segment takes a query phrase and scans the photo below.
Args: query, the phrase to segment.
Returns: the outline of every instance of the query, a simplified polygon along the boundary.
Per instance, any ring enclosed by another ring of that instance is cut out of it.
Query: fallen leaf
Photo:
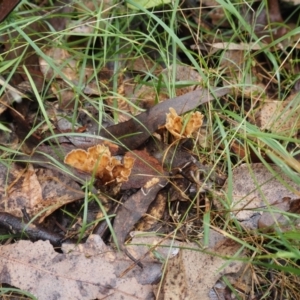
[[[46,54],[56,67],[57,68],[53,68],[44,58],[40,57],[39,60],[40,69],[42,73],[47,80],[51,81],[51,89],[53,93],[59,101],[60,108],[70,108],[74,103],[76,97],[74,87],[79,85],[79,69],[78,62],[79,58],[75,56],[72,56],[69,52],[64,49],[58,48],[52,48],[45,51],[45,56]],[[87,66],[84,68],[80,68],[80,72],[83,71],[84,73],[84,77],[87,81],[82,88],[82,92],[86,94],[91,94],[98,95],[102,93],[99,90],[99,86],[93,78],[94,74],[93,68],[91,66]],[[66,83],[66,78],[69,83]]]
[[[132,239],[131,242],[126,245],[126,251],[133,257],[137,258],[143,262],[147,261],[152,260],[156,262],[164,263],[169,260],[176,256],[180,251],[181,243],[172,239],[168,239],[160,237],[156,232],[151,232],[131,231],[130,235]]]
[[[159,62],[155,60],[146,54],[142,56],[136,55],[138,53],[132,52],[132,54],[136,56],[134,60],[130,59],[129,58],[126,62],[126,69],[132,72],[133,71],[146,74],[149,72],[151,72],[157,76],[161,73],[163,69]]]
[[[298,199],[291,200],[288,196],[274,203],[268,208],[268,211],[263,212],[258,221],[258,228],[264,232],[272,232],[276,230],[279,230],[283,232],[290,230],[294,230],[299,227],[299,211],[300,213],[299,206],[300,200]],[[294,213],[294,216],[289,215],[285,214],[286,212],[290,213]]]
[[[165,276],[162,288],[162,294],[159,299],[169,299],[210,300],[209,293],[219,278],[224,275],[230,273],[235,273],[240,270],[244,263],[238,259],[246,255],[242,253],[235,259],[233,258],[241,248],[241,245],[227,238],[223,238],[223,236],[215,231],[211,230],[210,235],[210,244],[208,249],[204,252],[197,248],[196,244],[188,243],[181,243],[181,248],[178,255],[168,262]],[[231,258],[226,260],[221,256],[226,256]],[[212,254],[216,252],[216,256]]]
[[[257,111],[256,116],[256,124],[263,130],[268,130],[274,133],[278,133],[282,134],[286,136],[292,136],[296,134],[300,127],[300,108],[299,103],[300,93],[296,93],[298,94],[293,94],[283,101],[269,100],[264,100]]]
[[[177,96],[183,95],[187,93],[191,92],[195,90],[201,89],[201,85],[200,85],[203,80],[200,73],[190,66],[188,65],[175,64],[177,65],[172,65],[162,71],[161,74],[163,78],[166,85],[167,86],[173,79],[173,75],[175,72],[175,92]],[[166,92],[164,93],[167,93],[167,89],[163,89],[161,90]]]
[[[148,182],[150,178],[158,176],[164,172],[163,168],[160,162],[156,158],[151,155],[145,150],[138,150],[130,151],[125,154],[124,159],[131,158],[134,162],[128,181],[122,183],[121,189],[125,190],[142,188],[140,187],[144,186]]]
[[[273,164],[268,165],[272,168],[274,175],[261,163],[251,164],[252,165],[243,164],[233,170],[232,180],[227,180],[224,186],[224,190],[228,192],[229,186],[229,181],[232,186],[232,195],[228,195],[228,199],[224,201],[228,203],[228,207],[237,220],[239,220],[245,227],[252,228],[257,228],[257,221],[262,213],[259,209],[264,209],[277,202],[286,197],[290,197],[291,200],[299,198],[300,189],[298,184],[291,180],[288,176],[284,174],[281,168]],[[224,208],[219,201],[215,201],[215,205],[221,209],[225,209]]]
[[[78,64],[75,58],[71,56],[69,52],[64,49],[58,48],[51,48],[44,52],[55,64],[58,69],[59,69],[60,73],[58,73],[54,70],[52,68],[47,61],[43,58],[39,58],[40,69],[47,80],[52,80],[53,77],[63,79],[68,78],[66,79],[73,80],[78,78]],[[85,76],[89,78],[92,74],[93,70],[88,68]]]
[[[139,222],[135,225],[135,230],[140,231],[145,231],[154,230],[154,228],[157,223],[161,223],[167,204],[168,200],[168,195],[167,191],[163,190],[159,192],[158,192],[157,196],[149,206],[147,210],[147,213],[143,215]]]
[[[29,217],[38,217],[38,221],[41,222],[55,210],[64,205],[83,198],[84,194],[79,185],[73,180],[63,175],[57,171],[48,169],[34,169],[30,163],[26,169],[19,167],[15,164],[11,164],[9,168],[1,164],[0,165],[1,182],[0,195],[0,211],[9,213],[17,217],[23,217],[22,209],[25,209]]]
[[[220,65],[224,71],[227,75],[225,84],[228,84],[228,80],[233,86],[238,86],[242,81],[243,83],[242,94],[245,95],[259,94],[263,94],[266,86],[259,81],[260,77],[255,67],[251,67],[247,73],[245,70],[246,69],[245,65],[249,63],[249,59],[252,59],[248,50],[231,50],[225,49],[221,60]],[[241,93],[241,88],[236,88],[236,93],[239,94]]]
[[[194,109],[200,105],[208,102],[218,97],[222,97],[230,92],[230,88],[216,88],[214,89],[199,89],[178,97],[170,99],[160,103],[127,121],[102,129],[99,135],[104,139],[115,140],[119,146],[119,147],[115,154],[119,154],[123,153],[129,149],[133,150],[139,147],[144,142],[161,126],[165,125],[166,115],[164,115],[168,112],[170,107],[172,107],[177,111],[183,114]],[[88,136],[85,141],[86,145],[91,146],[97,143],[101,143],[100,139],[89,137]],[[80,139],[80,143],[84,143],[83,139]],[[72,140],[73,143],[77,141]]]
[[[1,3],[1,7],[0,22],[4,21],[6,17],[10,14],[15,7],[16,6],[17,6],[20,1],[21,0],[11,0],[13,1],[5,2]]]
[[[257,12],[255,18],[255,24],[252,24],[253,20],[249,20],[252,26],[254,25],[254,31],[257,36],[261,38],[262,41],[269,43],[271,43],[285,35],[288,31],[285,25],[284,26],[284,21],[281,14],[281,9],[278,0],[269,0],[264,7]]]
[[[14,286],[31,293],[40,300],[57,300],[61,299],[65,300],[70,299],[74,300],[107,299],[153,299],[152,285],[153,281],[159,279],[161,272],[161,265],[152,260],[144,261],[144,269],[136,268],[120,278],[120,274],[133,263],[121,253],[116,253],[110,248],[105,245],[99,236],[92,235],[84,245],[66,244],[62,247],[64,253],[56,253],[50,243],[40,241],[33,243],[29,241],[19,241],[13,244],[4,246],[0,246],[0,282]]]
[[[160,177],[154,177],[150,179],[145,183],[143,187],[127,199],[124,204],[120,206],[114,221],[114,231],[116,235],[118,244],[121,249],[125,251],[124,242],[127,236],[134,226],[146,212],[148,208],[151,203],[156,197],[158,192],[166,185],[168,181],[166,177],[163,175]]]
[[[129,108],[127,110],[133,115],[137,115],[141,109],[147,109],[153,107],[155,104],[156,98],[160,102],[164,101],[169,99],[168,92],[162,89],[158,91],[156,86],[138,85],[131,81],[124,82],[124,95],[130,102],[136,105],[129,105],[128,100],[125,105]],[[119,110],[123,108],[118,105]]]

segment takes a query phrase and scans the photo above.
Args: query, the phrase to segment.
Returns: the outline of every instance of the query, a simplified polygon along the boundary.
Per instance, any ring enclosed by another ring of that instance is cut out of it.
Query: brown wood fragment
[[[4,212],[0,212],[0,226],[12,231],[20,234],[24,234],[30,238],[30,239],[35,241],[38,240],[49,240],[50,243],[54,246],[60,246],[62,241],[63,241],[64,237],[56,233],[50,232],[41,226],[35,225],[31,223],[32,224],[27,224],[23,222],[22,218],[20,218],[16,217],[11,214]]]

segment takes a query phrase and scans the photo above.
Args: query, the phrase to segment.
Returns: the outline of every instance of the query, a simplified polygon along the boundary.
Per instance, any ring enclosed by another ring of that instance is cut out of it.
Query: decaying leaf
[[[245,72],[245,64],[248,64],[249,59],[251,59],[250,54],[248,50],[231,50],[225,49],[220,64],[224,71],[229,77],[223,82],[227,84],[229,80],[232,86],[238,86],[243,81],[243,88],[242,93],[250,96],[254,93],[255,94],[260,94],[264,93],[264,85],[259,81],[260,77],[258,73],[253,66],[248,72]],[[239,88],[236,88],[236,93],[240,93]]]
[[[44,58],[40,57],[39,62],[41,71],[46,79],[51,81],[51,87],[52,91],[56,96],[59,101],[61,107],[71,106],[72,102],[75,98],[75,91],[74,86],[78,87],[80,75],[79,74],[78,58],[73,56],[68,52],[64,49],[56,48],[52,48],[45,51],[45,54],[51,59],[56,68],[54,69]],[[84,69],[84,77],[87,81],[82,88],[82,92],[86,94],[91,94],[98,95],[102,93],[99,89],[99,84],[93,79],[93,68],[90,66],[86,66]],[[66,78],[71,84],[65,82]]]
[[[141,109],[145,109],[153,107],[157,101],[160,102],[167,100],[169,97],[169,90],[166,88],[158,88],[157,82],[155,82],[151,85],[143,85],[137,84],[133,79],[129,80],[125,80],[119,81],[120,85],[117,92],[123,97],[118,97],[118,107],[120,111],[130,112],[130,114],[135,115],[140,112]],[[199,84],[203,80],[199,73],[194,70],[191,66],[177,64],[176,66],[171,65],[171,66],[160,71],[159,77],[161,76],[167,87],[173,76],[174,71],[176,75],[175,83],[176,87],[175,92],[177,96],[183,95],[187,93],[201,88]],[[156,65],[152,66],[154,62],[148,61],[148,73],[150,68],[157,68]],[[116,97],[110,97],[107,101],[111,106]],[[121,114],[122,118],[120,119],[123,121],[128,120],[129,116],[127,115]],[[143,64],[138,71],[142,71],[145,67],[146,62],[143,58]],[[137,60],[129,60],[128,64],[130,69],[130,63],[135,63]]]
[[[124,83],[124,95],[130,102],[136,105],[129,105],[129,109],[132,114],[135,115],[142,109],[146,109],[154,106],[156,99],[161,102],[169,98],[167,91],[163,90],[158,91],[156,86],[137,85],[133,80]],[[127,104],[128,106],[128,101]],[[123,107],[118,107],[121,108]]]
[[[282,17],[282,10],[280,7],[278,0],[274,1],[267,1],[267,5],[263,9],[256,12],[256,21],[253,25],[253,20],[249,19],[249,17],[247,21],[253,26],[254,24],[254,31],[257,36],[263,41],[267,43],[271,43],[277,40],[281,42],[280,38],[284,36],[288,31],[284,23],[285,23]],[[251,16],[249,13],[248,16]]]
[[[165,100],[144,112],[129,120],[123,123],[111,126],[100,132],[100,133],[103,138],[114,139],[118,138],[118,143],[121,142],[127,149],[135,149],[148,139],[154,131],[155,131],[161,126],[165,125],[166,121],[166,114],[171,106],[177,111],[183,114],[192,110],[203,104],[208,102],[217,97],[222,97],[230,92],[230,88],[216,88],[211,91],[207,89],[199,89],[178,97]],[[120,146],[118,153],[120,154],[122,150]]]
[[[233,50],[245,51],[254,50],[260,50],[267,46],[268,45],[264,43],[258,44],[256,42],[254,43],[247,43],[239,42],[241,43],[225,42],[219,42],[210,44],[209,45],[210,48],[211,46],[210,53],[214,53],[220,50],[220,49],[225,50],[225,49],[228,50],[232,51]],[[192,44],[191,49],[197,49],[202,47],[204,46],[198,45],[193,45]]]
[[[78,13],[89,12],[93,12],[97,11],[97,13],[101,13],[101,19],[103,20],[107,18],[111,12],[111,11],[115,6],[114,2],[111,0],[93,0],[95,1],[86,0],[74,3],[75,10],[76,9]],[[105,23],[100,21],[99,28],[105,28]],[[91,22],[90,19],[89,22]]]
[[[124,158],[128,159],[130,158],[135,161],[128,181],[123,183],[121,188],[124,190],[135,188],[135,189],[143,187],[151,178],[163,174],[164,171],[162,166],[158,160],[150,154],[145,150],[139,150],[129,151],[125,154]]]
[[[159,62],[147,55],[139,56],[137,53],[133,52],[130,54],[136,55],[135,59],[128,59],[126,62],[126,69],[132,71],[141,72],[146,74],[149,72],[151,72],[157,76],[161,73],[163,69]]]
[[[150,205],[147,211],[147,214],[144,215],[135,227],[135,230],[140,231],[146,231],[153,230],[155,225],[162,220],[164,214],[168,199],[168,196],[167,191],[164,191],[164,190],[159,192],[154,200]]]
[[[133,227],[140,219],[146,212],[148,208],[151,203],[156,197],[158,192],[167,184],[168,180],[163,176],[159,177],[154,177],[150,179],[145,183],[143,187],[127,199],[118,211],[115,219],[113,228],[118,240],[119,247],[124,250],[124,242],[128,234],[133,228]]]
[[[161,264],[149,258],[143,262],[144,269],[135,268],[123,276],[119,276],[133,263],[121,253],[116,253],[110,248],[106,246],[99,236],[92,235],[84,245],[67,244],[63,245],[63,254],[55,252],[49,242],[45,242],[39,241],[35,243],[27,241],[19,241],[16,243],[0,247],[0,282],[14,286],[31,293],[40,300],[61,300],[70,299],[74,300],[107,299],[153,299],[152,284],[159,279],[161,272]]]
[[[209,246],[206,253],[202,251],[197,251],[197,246],[194,244],[181,244],[182,248],[177,256],[168,262],[166,273],[163,284],[162,293],[158,299],[169,299],[210,300],[209,293],[219,278],[224,274],[238,272],[243,265],[242,261],[233,258],[241,248],[241,245],[227,238],[225,238],[220,234],[211,230]],[[231,258],[230,262],[219,256],[226,256]],[[239,259],[245,255],[244,253],[239,254]],[[207,253],[217,253],[218,256],[211,255]],[[189,250],[192,248],[196,250]]]
[[[127,181],[134,163],[134,158],[125,156],[122,165],[121,161],[111,155],[109,148],[104,145],[97,145],[87,149],[87,151],[80,149],[73,150],[67,154],[64,160],[65,163],[75,168],[84,172],[94,174],[96,178],[101,179],[102,183],[105,184],[115,181],[119,183]]]
[[[258,163],[250,165],[244,164],[238,167],[233,170],[232,185],[232,195],[228,195],[228,199],[225,200],[234,216],[246,227],[253,228],[257,228],[257,222],[262,212],[258,209],[266,210],[271,204],[278,203],[285,197],[290,197],[291,200],[299,198],[300,190],[299,185],[293,181],[286,175],[285,175],[280,167],[270,164],[274,173],[273,175],[263,164]],[[220,202],[216,201],[215,204],[222,209],[225,208],[220,206]],[[225,184],[224,189],[228,190],[228,180]]]
[[[211,23],[219,26],[226,27],[228,26],[228,21],[227,21],[225,16],[226,16],[224,9],[216,0],[202,0],[201,4],[207,7],[213,8],[212,9],[208,11],[208,14],[213,22]],[[201,10],[199,12],[201,15]]]
[[[263,130],[269,130],[274,133],[278,133],[283,134],[287,136],[292,136],[297,133],[300,127],[300,111],[299,100],[300,94],[299,93],[289,96],[285,101],[265,100],[259,108],[256,115],[256,124]]]
[[[58,101],[59,105],[59,108],[70,108],[74,105],[74,101],[77,95],[76,94],[73,87],[68,84],[64,81],[60,79],[57,79],[53,81],[51,85],[51,89],[53,93],[56,97]],[[87,84],[85,86],[82,91],[84,93],[88,95],[98,95],[100,94],[99,89],[97,84],[95,84],[94,79]],[[78,81],[77,80],[73,80],[74,85],[78,85]]]
[[[59,69],[60,73],[58,73],[54,70],[52,68],[46,60],[42,58],[39,58],[40,68],[45,77],[50,81],[53,77],[55,78],[66,79],[73,80],[78,78],[78,64],[75,58],[71,56],[71,54],[64,49],[56,48],[52,48],[45,51],[45,55],[52,59],[58,69]],[[92,69],[89,69],[85,76],[89,77],[92,73]],[[62,78],[62,73],[66,77]]]
[[[280,229],[282,231],[286,231],[299,226],[299,211],[300,213],[299,206],[300,200],[298,199],[291,200],[288,196],[274,203],[269,207],[269,211],[263,212],[258,221],[258,228],[266,232],[271,232],[276,229]],[[290,215],[288,216],[285,214],[286,212],[295,213],[294,218]]]
[[[158,259],[162,262],[169,259],[175,257],[179,253],[180,249],[181,243],[175,240],[169,239],[164,239],[158,235],[154,232],[131,231],[129,235],[133,238],[130,243],[126,245],[126,249],[135,257],[143,258],[141,260],[148,259],[151,257],[154,259]],[[146,252],[149,254],[145,257]]]
[[[9,84],[8,83],[1,75],[0,78],[0,85],[4,87],[5,88],[4,90],[5,92],[1,95],[0,100],[0,115],[15,101],[19,103],[22,101],[22,97],[25,97],[26,99],[26,95],[20,92],[20,91]]]
[[[11,214],[17,217],[23,217],[22,209],[26,209],[27,214],[31,217],[37,216],[39,221],[42,222],[44,218],[60,207],[66,204],[83,198],[84,194],[78,184],[73,180],[65,176],[54,170],[48,169],[35,169],[29,164],[26,170],[13,164],[8,168],[0,163],[1,184],[0,193],[0,210]]]
[[[170,109],[169,107],[170,113],[167,114],[166,122],[165,126],[170,133],[176,138],[181,139],[179,138],[191,137],[193,133],[197,131],[201,126],[203,122],[203,115],[199,112],[197,111],[190,114],[185,115],[184,117],[178,116],[174,108],[170,107]]]
[[[201,89],[200,83],[201,83],[203,79],[201,76],[201,74],[189,65],[185,65],[175,64],[177,65],[172,65],[162,71],[161,74],[163,78],[166,85],[167,87],[170,82],[172,82],[173,75],[175,72],[175,83],[176,87],[175,92],[177,96],[183,95],[194,90]],[[161,89],[167,93],[167,89],[165,88],[166,89]]]

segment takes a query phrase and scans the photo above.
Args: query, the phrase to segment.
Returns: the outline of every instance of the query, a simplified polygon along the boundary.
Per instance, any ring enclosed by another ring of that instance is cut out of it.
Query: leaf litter
[[[137,269],[121,278],[119,276],[122,270],[124,270],[133,263],[121,253],[116,252],[105,245],[99,236],[91,236],[87,242],[79,246],[72,244],[63,245],[62,249],[65,253],[56,253],[49,242],[40,241],[33,243],[29,241],[20,241],[13,245],[5,246],[1,246],[1,282],[16,286],[22,289],[29,291],[39,299],[123,299],[153,299],[151,283],[159,278],[160,270],[160,266],[150,261],[144,261],[144,270]]]
[[[231,204],[229,208],[224,207],[231,210],[233,216],[243,224],[243,226],[253,229],[257,228],[259,221],[259,227],[267,227],[272,225],[272,223],[276,223],[276,219],[275,217],[262,212],[271,206],[276,205],[277,209],[283,212],[288,211],[290,206],[287,202],[289,202],[298,199],[300,194],[299,184],[292,180],[287,176],[279,166],[270,164],[271,170],[267,168],[264,164],[256,163],[258,164],[252,164],[250,170],[248,165],[244,164],[234,169],[232,176],[232,194],[226,194],[231,199],[224,199],[223,205],[226,205],[226,202]],[[220,209],[224,209],[219,201],[216,204]],[[225,191],[228,190],[228,180],[224,186]]]
[[[223,197],[214,187],[223,183],[224,176],[200,161],[195,145],[189,146],[192,139],[200,139],[200,130],[210,122],[201,111],[189,112],[217,98],[220,103],[224,100],[233,112],[238,105],[231,106],[233,97],[239,103],[239,97],[245,97],[241,106],[247,110],[247,97],[251,100],[250,107],[257,115],[247,113],[250,122],[265,130],[297,137],[298,119],[297,93],[293,93],[283,101],[274,100],[273,79],[256,51],[261,51],[278,37],[281,42],[270,45],[270,52],[280,51],[289,40],[280,38],[292,27],[278,25],[284,23],[277,0],[260,9],[254,9],[245,3],[238,7],[263,43],[227,42],[210,34],[220,27],[230,28],[226,18],[226,10],[215,1],[202,1],[200,10],[195,7],[193,1],[185,1],[195,23],[207,30],[203,41],[195,46],[188,42],[189,49],[210,55],[222,51],[218,69],[212,71],[224,74],[217,86],[225,87],[205,89],[201,86],[206,80],[191,66],[181,63],[169,66],[161,64],[153,52],[133,60],[129,56],[141,55],[123,44],[125,51],[115,56],[115,65],[108,63],[95,72],[95,65],[85,61],[81,52],[66,50],[57,44],[54,48],[43,47],[43,54],[37,55],[30,46],[25,50],[27,57],[25,65],[32,77],[18,70],[8,85],[3,86],[0,115],[4,120],[15,119],[5,131],[15,131],[17,138],[7,135],[0,145],[13,141],[15,150],[21,148],[17,143],[22,142],[22,154],[18,153],[17,158],[29,164],[0,165],[2,184],[0,208],[0,224],[9,230],[13,227],[32,239],[51,240],[46,231],[36,235],[35,227],[57,213],[59,208],[83,203],[86,194],[81,189],[91,182],[89,195],[93,194],[95,200],[86,204],[88,209],[102,201],[103,210],[97,206],[97,220],[93,219],[84,239],[85,243],[78,244],[66,235],[53,235],[52,244],[59,247],[64,239],[69,241],[61,246],[63,253],[55,252],[48,242],[18,241],[0,248],[1,282],[29,291],[40,299],[153,299],[155,295],[159,299],[199,299],[199,294],[204,299],[225,299],[229,288],[224,286],[224,275],[238,293],[253,294],[250,285],[251,277],[243,261],[246,253],[241,245],[227,233],[210,229],[208,249],[189,241],[194,225],[198,226],[196,241],[208,244],[198,236],[201,228],[207,231],[205,222],[201,225],[199,204],[204,204],[203,214],[210,212],[209,196],[222,219],[227,215],[246,229],[258,229],[262,231],[290,230],[299,225],[288,214],[299,214],[298,185],[282,172],[280,167],[271,164],[272,173],[262,163],[237,166],[223,188],[227,196]],[[77,44],[87,48],[91,46],[79,38],[94,34],[97,20],[94,15],[85,23],[78,25],[76,21],[61,17],[50,19],[54,30],[65,30],[68,42],[81,41]],[[64,6],[55,8],[62,12],[79,14],[99,9],[102,19],[108,20],[113,9],[122,14],[124,8],[109,1],[84,1],[73,6],[67,0]],[[53,99],[44,103],[53,123],[35,127],[36,108],[31,111],[28,93],[35,94],[30,83],[31,78],[35,82],[37,91]],[[102,219],[107,227],[113,228],[114,242],[123,251],[119,252],[104,243],[105,236],[89,235]],[[5,42],[4,47],[8,53],[5,59],[16,59],[24,50],[10,51],[15,45]],[[157,229],[155,237],[136,236],[130,232],[135,229],[152,230]],[[38,42],[38,35],[46,29],[34,21],[25,29],[39,33],[31,39]],[[249,156],[248,149],[239,144],[238,137],[233,141],[240,146],[241,160]],[[102,98],[93,110],[87,106],[84,100]],[[198,220],[180,224],[181,217],[187,213],[187,204],[189,212],[188,220],[195,218],[194,209]],[[71,167],[66,169],[53,165],[50,157]],[[216,142],[203,144],[202,148],[221,146],[217,137]],[[104,198],[119,204],[104,208]],[[106,29],[102,20],[98,25],[102,30]],[[80,112],[74,121],[74,108]],[[77,220],[84,228],[86,220]],[[158,233],[164,234],[166,238],[157,238]],[[101,116],[98,111],[104,107],[105,111]],[[67,135],[73,131],[79,136]],[[241,283],[244,272],[248,274]],[[52,139],[52,133],[60,135]],[[111,223],[112,213],[116,215]],[[31,218],[37,221],[28,223]],[[164,254],[158,251],[164,248]],[[222,109],[217,112],[222,116]]]
[[[1,179],[0,208],[0,212],[5,212],[17,217],[23,217],[23,213],[22,210],[26,210],[29,218],[37,217],[38,221],[41,222],[59,208],[68,203],[81,199],[84,195],[78,183],[71,179],[54,170],[34,168],[30,164],[25,170],[15,164],[11,164],[9,168],[1,164],[0,165]]]

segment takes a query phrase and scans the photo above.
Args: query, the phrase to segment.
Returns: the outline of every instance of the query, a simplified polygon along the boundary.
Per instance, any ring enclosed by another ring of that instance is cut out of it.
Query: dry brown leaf
[[[75,94],[73,86],[78,86],[79,78],[79,67],[78,58],[72,55],[64,49],[56,48],[52,48],[45,51],[45,54],[52,60],[59,72],[53,69],[49,63],[45,59],[40,57],[39,60],[40,69],[46,79],[52,82],[51,87],[52,91],[56,96],[59,101],[61,107],[70,107],[72,103],[75,98]],[[88,94],[100,95],[99,84],[94,79],[90,80],[93,76],[93,72],[94,72],[92,67],[86,66],[83,71],[84,71],[84,78],[88,81],[83,88],[83,93]],[[66,83],[65,80],[66,79],[73,83],[71,85]],[[53,81],[53,78],[57,79]]]
[[[3,93],[0,98],[0,116],[14,101],[20,103],[22,100],[22,98],[27,98],[27,96],[19,91],[19,90],[9,84],[8,83],[1,75],[0,78],[0,84],[4,89],[4,93]]]
[[[101,179],[102,183],[105,184],[115,181],[119,183],[127,181],[133,167],[134,163],[134,158],[130,157],[124,157],[123,164],[119,160],[112,156],[109,148],[104,145],[97,145],[87,149],[87,151],[80,149],[73,150],[65,156],[64,163],[65,163],[77,169],[87,173],[95,174],[95,178]]]
[[[245,72],[245,64],[248,64],[248,60],[251,59],[250,54],[247,50],[231,50],[225,49],[224,53],[220,62],[220,65],[227,75],[226,83],[224,79],[224,84],[228,86],[228,81],[233,86],[239,86],[242,81],[243,87],[242,91],[243,95],[251,96],[253,93],[257,95],[258,94],[263,94],[265,86],[259,81],[260,77],[258,73],[254,67],[251,68],[249,72]],[[236,87],[236,93],[239,94],[241,89]]]
[[[158,193],[169,181],[163,176],[159,177],[155,177],[151,178],[135,193],[129,197],[119,209],[115,218],[113,227],[119,246],[123,250],[125,250],[124,246],[124,242],[127,236],[134,226],[141,218],[146,212],[148,208],[151,203],[156,197]]]
[[[198,129],[202,126],[203,120],[203,115],[199,112],[198,111],[184,116],[178,116],[175,110],[171,107],[170,108],[169,107],[170,113],[167,114],[165,127],[166,127],[169,132],[176,138],[178,139],[187,137],[191,137],[193,133],[198,131]]]
[[[0,282],[14,286],[31,293],[40,300],[62,300],[117,299],[153,299],[152,284],[160,277],[161,271],[161,265],[151,258],[144,261],[144,269],[136,268],[121,277],[119,276],[133,263],[121,253],[116,253],[110,248],[105,245],[99,236],[92,235],[84,245],[67,244],[63,245],[64,254],[56,253],[49,242],[45,242],[39,241],[35,243],[28,241],[19,241],[14,244],[0,247]]]
[[[210,53],[213,54],[221,49],[225,50],[240,50],[238,51],[244,50],[248,51],[255,50],[259,50],[264,49],[267,45],[268,44],[260,43],[262,44],[252,43],[241,43],[243,42],[236,44],[238,43],[224,42],[216,42],[218,43],[207,44],[213,49],[210,49]],[[196,45],[192,45],[191,48],[192,49],[197,49],[200,47]]]
[[[161,74],[167,87],[170,83],[172,83],[173,74],[175,73],[176,78],[175,79],[175,84],[184,83],[186,84],[189,83],[189,85],[184,87],[176,87],[175,92],[177,97],[178,96],[183,95],[187,93],[201,88],[202,77],[201,76],[195,69],[190,66],[186,65],[181,65],[177,64],[176,66],[172,65],[161,72]],[[167,93],[167,89],[161,89],[166,93]],[[175,71],[174,73],[174,68],[176,68]]]
[[[283,134],[288,136],[292,136],[297,133],[300,127],[300,107],[299,103],[300,93],[289,96],[285,101],[265,100],[257,111],[256,118],[256,124],[263,130],[268,130],[272,132],[277,133]]]
[[[139,57],[137,53],[132,52],[130,56],[135,55],[135,59],[131,59],[131,58],[126,61],[126,69],[132,71],[142,72],[146,74],[150,72],[155,75],[159,75],[162,71],[163,70],[161,65],[150,57],[145,55]]]
[[[272,232],[276,230],[285,231],[295,230],[295,228],[299,228],[300,222],[299,216],[300,210],[300,199],[296,199],[292,200],[288,197],[286,197],[271,205],[268,211],[264,211],[260,217],[258,221],[258,228],[265,232]],[[293,213],[295,215],[288,215],[284,212]]]
[[[60,79],[57,79],[52,81],[51,85],[51,89],[53,93],[56,97],[58,101],[59,105],[59,107],[63,109],[66,108],[72,108],[74,105],[74,99],[78,96],[74,92],[74,87],[68,84],[64,81]],[[98,83],[94,80],[92,80],[87,83],[83,86],[82,92],[87,95],[99,95],[101,94],[101,90],[99,89],[99,85],[102,87],[101,83]],[[76,86],[80,85],[79,84],[77,79],[75,79],[71,82]]]
[[[233,257],[240,250],[241,245],[227,238],[225,238],[220,234],[211,230],[208,252],[216,253],[218,256],[208,254],[198,250],[196,245],[187,243],[181,244],[183,248],[175,258],[168,262],[166,273],[162,289],[163,298],[158,299],[169,299],[210,300],[209,293],[219,278],[225,274],[238,272],[243,265],[243,262],[232,259],[229,263],[229,261],[219,256]],[[238,258],[239,259],[245,255],[241,253]],[[196,250],[189,250],[193,248]]]
[[[140,231],[147,231],[154,230],[155,225],[160,222],[162,222],[164,213],[167,205],[168,199],[168,194],[166,190],[164,190],[159,192],[154,200],[150,205],[148,208],[147,212],[135,226],[135,230]]]
[[[113,1],[111,0],[94,0],[92,1],[88,0],[84,0],[79,2],[74,3],[74,6],[76,10],[80,13],[85,12],[89,13],[94,11],[101,12],[101,18],[104,19],[108,17],[111,12],[111,11],[115,5]],[[102,24],[101,25],[100,29],[101,28],[106,25]]]
[[[34,169],[32,165],[28,165],[27,169],[24,169],[12,164],[9,169],[0,164],[0,175],[1,180],[0,187],[0,211],[9,213],[17,217],[23,217],[22,209],[25,208],[30,218],[38,215],[39,222],[42,222],[44,218],[60,207],[66,204],[83,198],[84,194],[81,190],[80,186],[74,181],[56,171],[49,169]]]
[[[207,6],[208,7],[213,8],[209,10],[208,15],[211,19],[212,24],[223,27],[229,27],[230,25],[231,24],[227,21],[226,16],[224,9],[217,1],[213,0],[214,1],[208,0],[203,0],[201,4],[203,4]]]
[[[121,188],[124,190],[141,188],[143,186],[152,178],[157,176],[163,174],[163,167],[156,158],[151,155],[145,150],[136,150],[128,152],[125,154],[124,158],[131,158],[135,161],[128,181],[123,183]]]
[[[277,40],[279,44],[283,42],[281,38],[288,32],[288,30],[282,17],[282,10],[279,4],[279,0],[274,0],[272,1],[267,1],[267,5],[260,10],[256,12],[255,16],[252,20],[248,17],[247,20],[254,28],[254,33],[259,37],[261,41],[268,43],[272,43]],[[254,18],[257,21],[253,22]],[[252,15],[250,14],[247,15],[250,16]],[[282,43],[281,46],[282,48]]]
[[[118,100],[118,108],[122,111],[124,110],[131,113],[132,115],[136,115],[141,109],[147,109],[152,107],[155,105],[156,101],[161,102],[167,100],[169,97],[169,90],[166,88],[157,89],[157,83],[152,86],[139,85],[135,84],[133,80],[125,80],[119,88],[118,92],[128,100],[126,101],[120,97]],[[181,65],[176,65],[175,75],[176,74],[175,84],[182,82],[189,85],[185,87],[176,87],[175,92],[177,96],[183,95],[194,90],[200,89],[200,85],[202,78],[199,73],[194,70],[191,66]],[[160,72],[159,76],[161,75],[167,87],[172,80],[173,76],[174,66],[170,66]],[[130,117],[129,116],[122,116],[122,122]]]
[[[275,174],[274,176],[263,164],[258,163],[249,165],[244,164],[234,169],[231,183],[232,185],[232,195],[228,195],[228,199],[224,200],[227,202],[230,201],[230,208],[233,214],[245,227],[252,228],[257,228],[257,222],[262,212],[259,212],[259,208],[264,209],[264,210],[274,203],[279,202],[285,197],[289,197],[293,200],[299,198],[300,190],[299,185],[291,180],[288,176],[284,174],[281,168],[275,165],[270,164]],[[214,202],[220,209],[224,209],[218,200]],[[228,188],[228,180],[223,187],[226,191]]]
[[[157,99],[160,102],[165,100],[169,98],[167,91],[163,90],[157,91],[157,88],[152,86],[138,85],[131,81],[127,81],[124,85],[124,95],[129,101],[127,104],[131,102],[140,108],[141,109],[147,109],[154,106]],[[130,106],[130,112],[135,116],[138,112],[139,114],[139,109],[138,109],[132,105],[128,105]]]
[[[71,56],[69,52],[68,52],[64,49],[56,48],[52,48],[50,49],[45,51],[45,55],[52,59],[55,64],[60,71],[67,79],[72,80],[78,78],[78,68],[77,61]],[[47,61],[40,57],[39,62],[41,71],[45,77],[49,80],[52,80],[53,77],[63,79],[60,74],[56,74],[55,72],[48,63]],[[90,70],[90,74],[87,75],[91,75],[92,70]]]
[[[126,245],[126,249],[135,257],[139,257],[143,258],[142,260],[149,259],[149,257],[155,260],[159,259],[162,260],[166,260],[175,257],[179,253],[182,243],[175,241],[171,239],[162,239],[156,232],[152,232],[132,231],[129,235],[133,238],[130,243]],[[149,255],[145,256],[146,252]]]

